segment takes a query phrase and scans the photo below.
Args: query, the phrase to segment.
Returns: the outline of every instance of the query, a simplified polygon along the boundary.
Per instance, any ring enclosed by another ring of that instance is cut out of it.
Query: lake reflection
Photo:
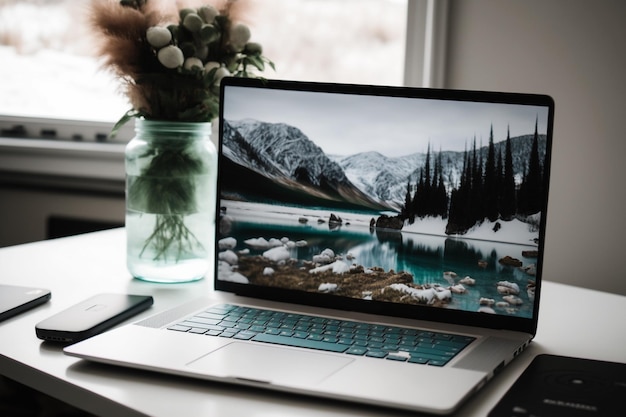
[[[518,284],[523,305],[518,306],[500,307],[492,306],[496,313],[531,317],[532,301],[526,292],[527,284],[535,279],[517,267],[505,266],[497,261],[506,256],[519,259],[526,266],[536,263],[536,259],[524,257],[521,251],[535,251],[536,246],[457,238],[375,229],[358,225],[346,225],[333,229],[326,223],[309,222],[302,224],[292,219],[283,224],[275,219],[260,218],[253,222],[248,214],[245,221],[234,221],[228,235],[235,238],[239,244],[235,250],[251,249],[252,255],[263,253],[264,249],[252,249],[243,244],[245,240],[262,237],[266,239],[285,237],[292,241],[307,241],[307,246],[292,249],[291,256],[301,261],[310,260],[327,248],[331,249],[349,265],[356,264],[366,268],[379,267],[385,270],[404,271],[412,274],[414,284],[436,284],[446,287],[458,284],[461,279],[469,277],[476,281],[474,285],[465,284],[466,294],[454,294],[449,308],[478,311],[481,297],[492,299],[496,302],[503,302],[503,295],[498,293],[496,284],[502,280]]]

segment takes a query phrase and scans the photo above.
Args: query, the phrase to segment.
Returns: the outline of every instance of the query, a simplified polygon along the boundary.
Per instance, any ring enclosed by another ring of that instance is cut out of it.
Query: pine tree
[[[411,186],[410,175],[407,180],[407,188],[405,198],[405,203],[402,209],[402,216],[404,220],[409,220],[409,223],[413,225],[415,217],[412,207]]]
[[[468,225],[471,226],[485,218],[483,209],[479,203],[482,198],[482,183],[483,179],[482,164],[482,159],[477,153],[476,142],[476,138],[474,138],[473,151],[470,173],[471,183],[469,191],[470,197],[469,195],[468,207],[470,212],[469,214]]]
[[[501,197],[500,212],[502,219],[507,221],[512,219],[515,214],[517,205],[516,196],[516,187],[515,183],[514,172],[510,134],[510,129],[508,129],[506,142],[504,167],[503,182],[503,189]]]
[[[521,215],[525,215],[528,211],[528,205],[527,178],[527,170],[526,166],[523,166],[522,181],[517,192],[517,206],[516,213]]]
[[[535,125],[535,131],[531,151],[529,157],[528,168],[523,185],[523,197],[525,200],[521,208],[521,214],[528,215],[534,214],[541,211],[543,199],[542,200],[543,193],[542,170],[538,147],[538,119]]]
[[[496,221],[498,218],[498,186],[497,188],[498,179],[496,171],[496,164],[493,131],[493,124],[491,127],[489,141],[487,158],[484,173],[484,186],[483,190],[484,216],[490,221]]]
[[[446,228],[446,234],[455,234],[460,232],[463,228],[464,219],[463,218],[465,203],[464,191],[466,186],[466,177],[468,162],[468,153],[466,148],[464,153],[463,166],[461,174],[460,182],[457,188],[453,189],[450,196],[450,207],[448,213],[448,222]]]
[[[503,180],[503,165],[502,152],[501,147],[498,151],[497,156],[496,174],[497,180],[497,209],[499,217],[502,218],[501,213],[502,197],[504,189],[503,188],[504,181]]]
[[[444,182],[443,173],[443,169],[442,154],[441,149],[437,157],[435,169],[436,174],[433,180],[433,188],[436,202],[434,214],[436,216],[441,216],[444,220],[447,216],[448,206],[448,200],[447,193]]]
[[[473,217],[471,210],[471,193],[473,174],[473,167],[467,147],[464,153],[463,167],[459,187],[451,191],[450,202],[450,208],[448,214],[448,222],[446,228],[446,234],[463,234],[474,224]]]
[[[423,207],[424,197],[424,180],[423,169],[424,168],[420,169],[420,174],[419,179],[416,185],[416,188],[413,199],[413,212],[416,217],[423,217],[423,213],[424,209]]]
[[[419,170],[419,179],[416,185],[415,193],[410,204],[411,208],[410,215],[414,217],[439,216],[446,219],[448,215],[448,198],[443,177],[443,172],[442,155],[441,150],[437,156],[431,153],[430,143],[429,143],[424,166]],[[405,205],[409,207],[408,195]]]
[[[425,165],[424,170],[423,202],[422,206],[422,212],[420,218],[431,214],[432,212],[433,201],[432,200],[432,188],[431,165],[431,161],[430,142],[428,145]]]

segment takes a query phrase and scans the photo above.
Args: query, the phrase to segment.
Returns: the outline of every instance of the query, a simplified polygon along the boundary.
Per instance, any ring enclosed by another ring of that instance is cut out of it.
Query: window
[[[280,78],[302,80],[399,85],[403,83],[407,4],[407,0],[299,0],[262,0],[254,2],[251,14],[254,18],[253,37],[264,45],[266,55],[275,61],[277,66],[276,76]]]
[[[264,46],[264,53],[276,63],[277,71],[265,73],[269,77],[305,80],[400,85],[404,83],[404,66],[407,35],[407,12],[416,4],[429,3],[433,0],[297,0],[242,0],[246,3],[246,18],[251,27],[253,39]],[[106,71],[102,71],[92,52],[91,35],[85,24],[85,2],[78,0],[0,0],[0,80],[0,115],[14,115],[73,120],[116,121],[128,108],[124,98],[118,94],[118,83]]]

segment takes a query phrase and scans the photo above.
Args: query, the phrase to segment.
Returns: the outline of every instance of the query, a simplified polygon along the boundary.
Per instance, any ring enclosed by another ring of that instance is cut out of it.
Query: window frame
[[[404,86],[431,88],[443,88],[445,84],[445,73],[449,0],[407,0],[407,25],[404,80]]]

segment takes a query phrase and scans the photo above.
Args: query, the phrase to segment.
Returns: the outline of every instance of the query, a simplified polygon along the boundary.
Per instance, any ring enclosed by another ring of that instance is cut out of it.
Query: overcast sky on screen
[[[478,146],[488,144],[490,128],[493,124],[495,142],[506,140],[508,127],[512,137],[534,133],[535,123],[538,117],[538,132],[543,135],[546,131],[548,108],[536,106],[501,104],[352,95],[251,88],[228,86],[224,105],[224,117],[228,120],[253,119],[270,123],[285,123],[298,128],[329,155],[349,155],[361,152],[376,151],[391,157],[426,151],[429,143],[434,151],[445,150],[463,151],[466,147],[471,148],[475,136]]]

